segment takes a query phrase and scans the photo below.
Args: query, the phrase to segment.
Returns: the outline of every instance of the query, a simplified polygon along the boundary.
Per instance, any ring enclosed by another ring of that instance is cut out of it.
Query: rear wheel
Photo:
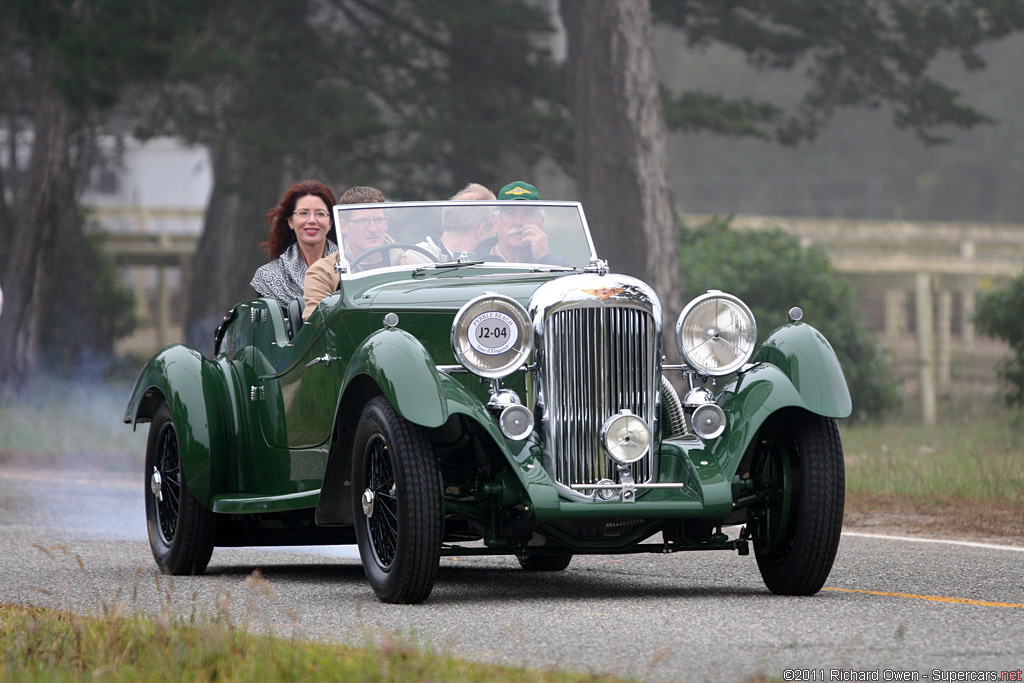
[[[183,472],[176,427],[167,403],[162,402],[153,415],[147,443],[146,462],[145,500],[148,534],[152,552],[157,564],[164,573],[174,575],[200,575],[208,565],[214,546],[214,514],[204,507],[192,496]]]
[[[364,409],[355,435],[353,457],[353,503],[356,516],[355,530],[364,571],[378,598],[387,603],[419,603],[428,597],[436,580],[443,537],[442,505],[439,478],[429,442],[422,429],[399,416],[385,398],[377,397],[369,402]]]
[[[540,553],[531,553],[527,551],[517,554],[517,558],[522,568],[528,571],[560,571],[566,569],[573,557],[573,553],[552,553],[548,554]]]
[[[754,512],[754,550],[760,572],[767,587],[774,593],[786,595],[810,595],[819,591],[830,573],[839,545],[843,515],[845,476],[842,447],[836,420],[807,413],[793,413],[779,417],[763,431],[750,474],[765,494],[766,505]]]

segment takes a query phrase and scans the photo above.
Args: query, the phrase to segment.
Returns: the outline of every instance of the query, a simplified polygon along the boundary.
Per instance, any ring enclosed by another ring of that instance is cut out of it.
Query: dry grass
[[[847,525],[868,529],[1001,541],[1024,545],[1024,435],[1020,428],[1019,416],[1001,409],[966,413],[946,417],[933,427],[910,421],[879,424],[841,424],[847,466]]]
[[[604,675],[494,666],[469,662],[429,651],[399,636],[384,637],[375,647],[352,647],[293,638],[281,639],[236,628],[218,618],[197,620],[191,623],[161,615],[154,618],[117,612],[91,617],[35,607],[0,604],[0,680],[13,682],[146,681],[257,681],[270,680],[282,682],[447,681],[514,683],[537,681],[541,683],[625,683],[625,679]]]

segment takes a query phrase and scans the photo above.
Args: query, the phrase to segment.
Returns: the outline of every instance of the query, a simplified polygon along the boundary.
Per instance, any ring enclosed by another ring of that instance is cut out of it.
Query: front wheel
[[[422,429],[399,416],[384,397],[376,397],[363,410],[354,440],[352,481],[356,537],[365,573],[379,600],[389,603],[419,603],[429,596],[438,573],[443,535],[442,505],[440,484],[429,441]]]
[[[182,467],[177,430],[167,402],[162,402],[154,413],[149,430],[146,455],[145,501],[148,535],[154,559],[163,573],[173,575],[198,575],[206,569],[213,551],[215,523],[213,513],[201,505],[191,494]]]
[[[753,511],[754,550],[760,572],[766,585],[773,593],[785,595],[811,595],[819,591],[830,573],[840,541],[844,504],[845,475],[842,445],[836,420],[807,413],[792,413],[779,417],[763,430],[751,474],[765,496],[766,503],[763,508]]]

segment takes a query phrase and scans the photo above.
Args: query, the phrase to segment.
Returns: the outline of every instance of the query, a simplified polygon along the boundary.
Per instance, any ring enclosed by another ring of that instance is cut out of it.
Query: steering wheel
[[[394,249],[412,250],[423,254],[429,258],[431,262],[438,263],[439,259],[428,249],[412,243],[404,242],[390,242],[369,249],[363,252],[352,260],[349,264],[350,268],[354,270],[356,266],[362,262],[369,256],[377,253],[388,252]]]

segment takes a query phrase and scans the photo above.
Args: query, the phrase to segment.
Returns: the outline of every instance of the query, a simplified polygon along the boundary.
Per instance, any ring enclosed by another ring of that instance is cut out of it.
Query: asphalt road
[[[522,572],[513,558],[446,558],[430,600],[419,606],[382,605],[375,599],[352,548],[216,549],[208,572],[202,577],[164,577],[156,571],[145,538],[141,475],[26,470],[0,466],[0,603],[31,603],[93,613],[119,605],[155,612],[168,608],[179,614],[223,612],[234,624],[356,645],[397,636],[456,656],[498,663],[607,672],[654,681],[736,680],[759,674],[786,680],[929,680],[967,680],[949,672],[994,672],[995,679],[1020,681],[1024,658],[1024,548],[844,534],[837,561],[824,591],[810,598],[773,597],[763,586],[753,558],[722,552],[626,556],[577,556],[566,571],[552,574]]]

